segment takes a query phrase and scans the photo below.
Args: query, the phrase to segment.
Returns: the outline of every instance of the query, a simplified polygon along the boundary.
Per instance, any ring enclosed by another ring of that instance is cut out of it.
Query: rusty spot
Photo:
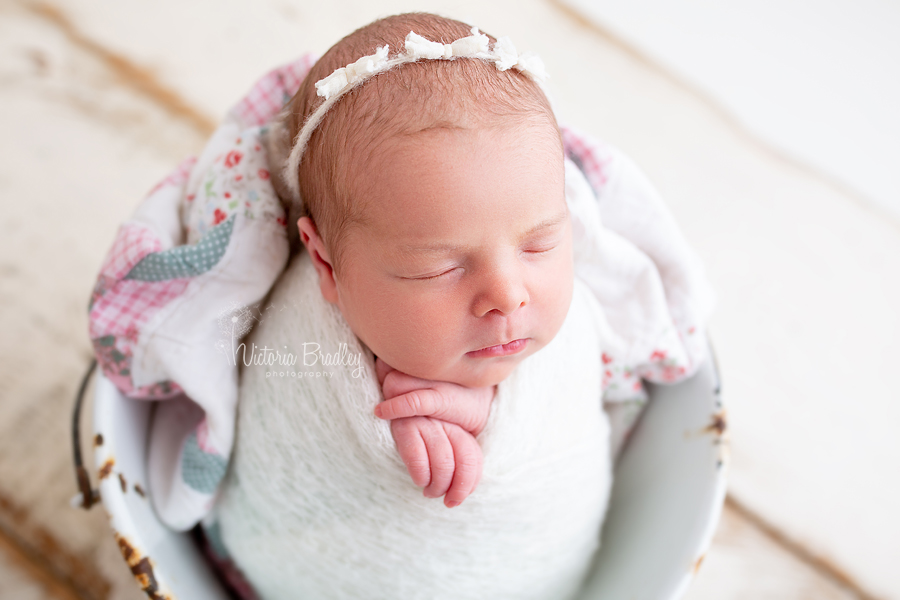
[[[104,441],[103,435],[99,433],[95,435],[94,442],[95,447],[99,447],[103,445]]]
[[[139,573],[134,573],[135,578],[142,589],[153,586],[152,585],[149,578],[147,574],[138,572]],[[147,560],[146,559],[141,560]]]
[[[109,458],[103,465],[99,472],[99,479],[103,480],[111,474],[116,461],[112,458]]]
[[[116,533],[115,537],[121,553],[122,553],[123,557],[130,566],[132,565],[132,559],[136,554],[135,550],[128,540]]]
[[[82,499],[81,507],[88,511],[95,503],[99,501],[99,492],[92,488],[89,475],[85,467],[80,464],[76,466],[76,472],[79,489]]]
[[[713,415],[710,424],[705,427],[703,432],[714,433],[718,436],[722,436],[727,430],[727,419],[725,410],[721,410]]]
[[[700,555],[700,556],[694,563],[692,571],[695,576],[698,572],[705,558],[705,553]]]
[[[136,483],[133,487],[135,492],[142,498],[146,497],[145,491],[144,490],[141,485]]]
[[[117,533],[115,537],[123,557],[130,568],[136,580],[146,595],[152,600],[172,600],[170,596],[161,593],[158,583],[155,577],[151,560],[145,556],[141,556],[139,551],[124,537]]]
[[[148,557],[142,557],[138,564],[132,567],[132,571],[144,590],[149,595],[150,591],[158,592],[158,585],[155,579],[152,566]]]
[[[119,473],[118,475],[120,483],[121,488],[123,493],[127,493],[127,483],[125,478],[123,474]]]

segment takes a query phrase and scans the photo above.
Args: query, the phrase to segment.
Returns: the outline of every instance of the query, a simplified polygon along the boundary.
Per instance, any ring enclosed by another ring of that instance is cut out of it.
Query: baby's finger
[[[452,508],[463,502],[475,489],[481,477],[483,462],[483,455],[480,447],[472,435],[458,427],[445,424],[444,428],[450,441],[454,454],[455,469],[452,481],[444,500],[445,507]]]
[[[413,419],[400,419],[392,421],[391,426],[392,435],[401,458],[405,465],[415,485],[423,488],[429,484],[431,479],[431,471],[427,449],[420,429],[421,425],[418,421],[426,421],[426,419],[411,418]]]
[[[417,416],[433,416],[437,417],[448,411],[448,399],[438,391],[431,389],[416,389],[402,395],[390,398],[376,405],[375,412],[376,416],[387,420]]]
[[[455,468],[453,449],[443,426],[435,420],[425,418],[429,426],[422,426],[420,430],[427,449],[431,473],[431,478],[430,482],[423,491],[425,496],[431,498],[437,498],[445,495],[452,481]]]
[[[388,399],[376,405],[375,416],[384,419],[393,419],[417,416],[427,416],[458,425],[475,436],[479,433],[486,422],[493,396],[493,388],[468,389],[448,384],[442,384],[433,389],[417,389]],[[393,372],[389,377],[393,377]]]
[[[421,379],[407,374],[388,366],[384,377],[381,382],[385,399],[389,399],[404,394],[417,389],[426,389],[435,387],[438,382]]]

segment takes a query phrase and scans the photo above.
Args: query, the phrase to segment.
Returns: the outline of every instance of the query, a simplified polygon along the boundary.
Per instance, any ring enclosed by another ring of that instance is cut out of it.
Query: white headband
[[[336,69],[331,75],[316,82],[317,95],[326,99],[307,119],[295,138],[289,158],[282,174],[283,179],[297,202],[300,198],[299,183],[297,174],[303,153],[312,134],[328,111],[342,96],[374,75],[402,64],[424,59],[433,60],[452,60],[456,58],[476,58],[493,63],[501,72],[513,68],[541,84],[547,77],[543,63],[537,55],[527,52],[519,55],[511,41],[507,37],[499,38],[491,48],[489,38],[473,27],[470,36],[458,39],[450,44],[430,41],[411,31],[406,37],[404,51],[389,58],[389,45],[377,48],[375,53],[361,58],[345,67]]]

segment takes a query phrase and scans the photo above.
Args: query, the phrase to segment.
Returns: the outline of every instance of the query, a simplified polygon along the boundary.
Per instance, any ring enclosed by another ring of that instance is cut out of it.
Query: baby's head
[[[353,331],[374,353],[396,369],[421,378],[453,382],[472,387],[498,384],[525,358],[549,343],[561,327],[571,300],[573,274],[570,225],[564,192],[563,148],[554,115],[539,85],[516,69],[500,70],[492,62],[471,57],[451,60],[426,60],[400,65],[368,79],[336,102],[310,136],[296,175],[303,206],[291,206],[291,215],[316,268],[323,297],[338,306]],[[392,55],[401,49],[409,31],[444,44],[471,35],[469,25],[432,15],[414,14],[385,18],[355,32],[331,48],[313,68],[290,105],[290,140],[295,138],[308,117],[324,101],[316,95],[315,82],[387,44]]]

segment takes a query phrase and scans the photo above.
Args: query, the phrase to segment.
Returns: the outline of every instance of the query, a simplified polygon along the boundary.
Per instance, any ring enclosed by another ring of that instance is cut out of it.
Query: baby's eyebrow
[[[526,232],[524,237],[527,237],[543,230],[552,228],[558,226],[569,218],[568,208],[566,208],[555,215],[540,222]]]
[[[397,248],[401,253],[408,254],[416,254],[425,252],[438,253],[456,252],[465,249],[463,245],[448,243],[422,243],[424,244],[408,245],[404,245]]]
[[[439,243],[430,243],[426,242],[419,244],[402,245],[397,248],[398,251],[405,254],[417,254],[425,252],[436,253],[451,253],[465,250],[466,246],[460,244],[437,242]],[[569,217],[568,209],[564,208],[562,211],[538,223],[525,232],[520,238],[523,239],[536,234],[544,230],[553,228],[565,222]]]

